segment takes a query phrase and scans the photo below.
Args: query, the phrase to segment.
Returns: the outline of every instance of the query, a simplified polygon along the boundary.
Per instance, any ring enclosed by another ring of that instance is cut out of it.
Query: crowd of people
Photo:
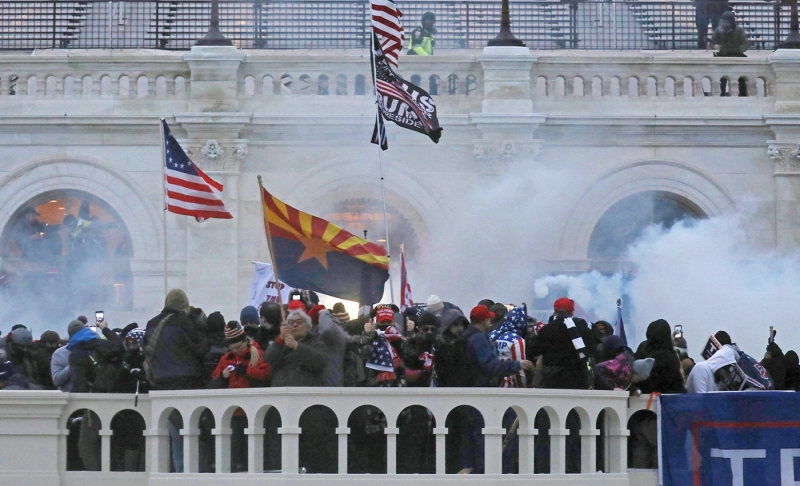
[[[67,325],[65,340],[55,331],[45,331],[36,342],[25,325],[15,324],[0,345],[0,390],[56,390],[84,393],[145,393],[151,390],[310,386],[325,387],[478,387],[628,390],[632,393],[697,393],[729,389],[737,362],[746,373],[749,362],[761,376],[761,389],[800,390],[800,363],[794,350],[784,353],[772,337],[760,362],[741,352],[725,330],[714,334],[712,355],[695,364],[679,325],[674,329],[662,318],[649,324],[645,340],[633,351],[606,320],[591,323],[574,315],[575,303],[567,297],[556,300],[547,323],[535,321],[524,307],[482,300],[466,314],[458,306],[431,295],[424,306],[412,306],[402,312],[394,305],[379,305],[352,319],[341,302],[327,310],[312,291],[295,290],[286,306],[273,302],[243,308],[237,320],[227,320],[218,312],[208,313],[191,305],[184,291],[175,288],[167,294],[163,310],[143,326],[134,323],[114,330],[103,317],[91,322],[82,315]],[[448,472],[483,473],[483,418],[471,407],[457,407],[448,437]],[[398,472],[434,472],[430,439],[434,425],[430,413],[411,408],[401,416],[399,446],[408,450]],[[337,462],[331,417],[322,412],[308,416],[301,437],[301,465],[308,472],[336,472]],[[353,455],[350,472],[378,472],[386,463],[381,464],[380,444],[384,444],[385,416],[368,408],[353,420],[351,439],[377,452],[374,457]],[[631,467],[657,467],[655,419],[648,416],[631,423]],[[84,415],[74,422],[80,468],[99,471],[99,423]],[[142,470],[144,462],[142,435],[134,430],[114,435],[128,452],[116,459],[116,470]],[[516,471],[517,416],[510,409],[502,421],[508,433],[504,441],[504,472]],[[183,471],[182,418],[176,412],[170,419],[172,470]],[[537,470],[544,472],[549,468],[545,442],[536,437]],[[232,424],[234,446],[245,442],[243,425]],[[580,464],[567,459],[567,472],[579,470]],[[246,467],[246,460],[233,460],[233,470]],[[200,467],[213,470],[213,459]]]

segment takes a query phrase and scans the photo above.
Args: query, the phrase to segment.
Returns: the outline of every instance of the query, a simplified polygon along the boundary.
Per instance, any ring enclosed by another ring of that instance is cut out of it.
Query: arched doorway
[[[131,238],[125,225],[117,213],[103,200],[83,191],[73,190],[53,190],[37,195],[18,207],[2,231],[0,238],[0,293],[12,304],[0,310],[0,317],[13,316],[16,321],[26,320],[31,323],[51,324],[56,319],[73,319],[79,314],[85,314],[98,309],[129,309],[132,304],[132,285],[130,265],[132,254]]]
[[[624,261],[628,248],[636,242],[650,225],[660,225],[667,230],[680,221],[699,219],[707,217],[702,210],[686,198],[665,191],[646,191],[624,198],[610,207],[597,222],[591,235],[588,250],[588,257],[592,262],[592,267],[602,272],[616,272]]]

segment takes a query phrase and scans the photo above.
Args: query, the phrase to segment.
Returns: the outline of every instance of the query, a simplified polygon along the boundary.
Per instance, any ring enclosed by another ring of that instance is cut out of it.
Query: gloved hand
[[[769,342],[766,348],[767,352],[773,356],[779,356],[783,355],[781,348],[774,342]]]
[[[247,364],[243,363],[239,363],[236,367],[236,373],[242,376],[246,376]]]

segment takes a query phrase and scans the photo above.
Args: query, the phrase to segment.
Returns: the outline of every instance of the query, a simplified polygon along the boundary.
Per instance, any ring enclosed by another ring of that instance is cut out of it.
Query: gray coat
[[[331,315],[330,310],[322,310],[319,315],[319,323],[314,332],[325,346],[325,350],[327,357],[327,362],[323,374],[323,386],[338,387],[344,386],[343,365],[347,335],[337,319]]]
[[[55,351],[51,358],[51,374],[54,385],[58,387],[58,389],[64,392],[71,392],[73,385],[69,364],[70,351],[66,346],[62,346]]]
[[[324,345],[314,333],[310,332],[304,340],[299,343],[297,349],[293,349],[283,344],[282,340],[277,340],[270,345],[264,355],[264,360],[272,366],[271,387],[300,386],[323,386],[323,374],[328,361]]]

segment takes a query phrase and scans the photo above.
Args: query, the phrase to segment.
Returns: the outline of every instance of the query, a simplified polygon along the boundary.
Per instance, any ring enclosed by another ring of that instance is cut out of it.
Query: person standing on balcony
[[[745,57],[747,56],[743,53],[749,49],[749,44],[743,28],[737,25],[734,13],[730,11],[727,11],[722,14],[718,28],[715,29],[712,36],[712,42],[719,47],[719,52],[714,56],[723,57]],[[726,81],[728,79],[722,78]]]
[[[693,0],[695,5],[696,13],[695,21],[698,34],[698,49],[706,49],[708,40],[708,24],[711,23],[712,31],[717,29],[722,13],[731,10],[728,0]]]
[[[434,13],[429,11],[423,14],[421,21],[421,26],[413,29],[409,42],[407,55],[420,55],[429,56],[433,54],[435,43],[434,35],[437,32],[434,26],[436,20]]]

